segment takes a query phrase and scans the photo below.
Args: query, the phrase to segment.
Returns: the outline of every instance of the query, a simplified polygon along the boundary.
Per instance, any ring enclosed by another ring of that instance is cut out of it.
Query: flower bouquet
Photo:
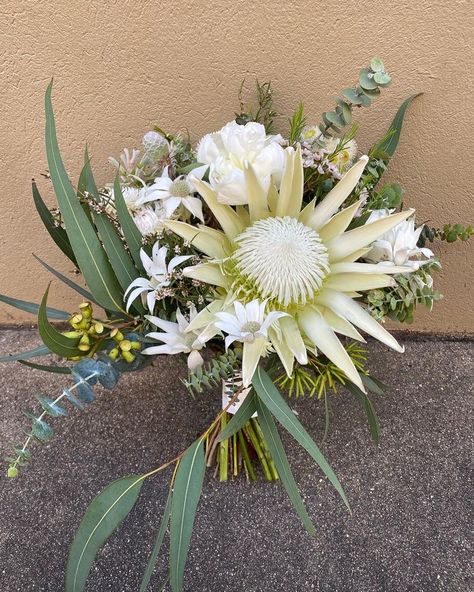
[[[207,389],[221,389],[222,409],[200,436],[163,465],[113,482],[90,503],[71,546],[66,577],[66,591],[82,592],[97,552],[133,507],[145,481],[169,469],[169,496],[140,590],[146,591],[165,538],[169,530],[169,572],[161,576],[174,592],[183,590],[185,564],[206,466],[222,481],[234,479],[281,481],[305,529],[314,536],[314,527],[297,488],[278,430],[283,428],[304,448],[350,508],[342,486],[320,449],[288,405],[290,396],[315,396],[314,401],[323,401],[328,427],[330,395],[342,386],[365,409],[372,439],[379,440],[379,425],[370,396],[381,393],[385,386],[366,369],[365,333],[401,354],[403,347],[382,325],[386,319],[409,323],[419,303],[431,307],[441,295],[433,289],[433,274],[440,266],[426,242],[435,240],[467,240],[474,230],[455,224],[437,230],[415,222],[414,209],[402,209],[403,191],[400,185],[379,183],[396,150],[406,110],[416,95],[404,101],[384,136],[365,154],[359,155],[353,113],[370,105],[391,80],[378,57],[360,71],[358,84],[343,90],[333,111],[325,112],[317,126],[307,122],[302,103],[293,113],[286,138],[276,132],[271,84],[257,84],[257,107],[249,108],[243,100],[234,120],[202,138],[194,148],[184,135],[168,133],[157,127],[144,135],[141,149],[125,150],[119,159],[111,158],[116,181],[100,188],[96,185],[87,151],[77,185],[73,185],[60,156],[49,85],[46,94],[46,146],[50,177],[59,208],[50,211],[33,181],[33,200],[47,231],[85,281],[86,289],[39,258],[40,263],[83,298],[74,313],[47,307],[48,287],[39,305],[2,295],[1,301],[37,315],[42,344],[34,350],[4,357],[1,361],[19,361],[33,368],[66,375],[63,392],[37,397],[41,412],[25,412],[31,423],[29,434],[7,460],[9,477],[15,477],[30,460],[32,443],[48,441],[54,434],[50,419],[67,415],[72,407],[80,409],[94,401],[96,387],[114,388],[123,372],[137,371],[156,362],[161,355],[186,355],[189,372],[182,384],[195,397]],[[51,364],[32,362],[37,356],[52,356]]]

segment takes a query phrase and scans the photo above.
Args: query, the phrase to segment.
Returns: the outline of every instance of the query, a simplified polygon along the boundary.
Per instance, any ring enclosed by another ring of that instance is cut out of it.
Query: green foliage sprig
[[[440,264],[435,259],[420,266],[418,270],[408,274],[393,276],[397,286],[373,290],[367,293],[366,298],[368,305],[368,311],[378,320],[382,320],[387,317],[398,322],[412,323],[416,308],[420,304],[431,310],[434,303],[442,298],[442,294],[432,288],[431,272],[440,269]]]
[[[207,388],[214,388],[222,382],[228,380],[234,376],[240,366],[240,357],[234,350],[230,349],[227,352],[212,359],[210,361],[190,372],[188,378],[181,380],[192,395],[201,394]]]
[[[465,241],[469,240],[470,237],[474,235],[474,229],[472,225],[463,226],[457,223],[455,224],[445,224],[441,229],[430,227],[425,224],[419,238],[418,245],[422,247],[426,244],[427,241],[433,242],[437,239],[445,242],[452,243],[458,240]]]
[[[20,468],[24,466],[31,458],[31,454],[28,448],[33,440],[43,443],[51,439],[54,435],[54,430],[46,420],[46,417],[55,418],[68,415],[67,409],[63,406],[63,402],[68,402],[73,406],[81,410],[95,399],[93,387],[97,383],[108,389],[114,388],[118,381],[120,374],[116,367],[106,356],[100,359],[85,358],[73,366],[71,373],[74,383],[68,388],[64,388],[61,394],[54,399],[38,394],[37,399],[43,410],[40,416],[30,412],[23,412],[31,421],[31,429],[23,445],[15,446],[13,450],[16,456],[5,458],[8,465],[7,476],[13,478],[17,476]]]
[[[358,84],[352,87],[343,89],[341,96],[336,99],[336,108],[332,111],[325,112],[319,125],[323,137],[327,138],[340,133],[341,129],[352,122],[352,114],[354,107],[366,107],[370,106],[372,102],[380,93],[380,89],[386,86],[390,83],[391,79],[390,75],[386,72],[383,62],[380,58],[375,57],[371,61],[369,67],[360,70]]]
[[[257,122],[264,125],[267,133],[270,134],[273,132],[274,124],[274,120],[277,114],[273,106],[273,90],[270,81],[261,83],[257,79],[255,82],[255,87],[257,98],[257,108],[245,104],[243,97],[245,80],[242,81],[238,95],[240,106],[240,112],[235,114],[235,119],[238,124],[243,125],[249,122]]]

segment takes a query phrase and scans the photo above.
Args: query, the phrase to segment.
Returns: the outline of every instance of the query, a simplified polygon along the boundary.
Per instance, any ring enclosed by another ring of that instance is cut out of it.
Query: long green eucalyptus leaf
[[[143,272],[143,267],[140,255],[140,250],[142,246],[142,236],[129,212],[124,199],[119,180],[117,175],[114,184],[114,200],[118,218],[128,247],[132,256],[133,261],[139,270]]]
[[[87,191],[96,201],[99,196],[99,192],[92,173],[92,169],[90,163],[90,156],[89,158],[87,146],[84,152],[84,164],[79,177],[77,193],[78,193],[78,196],[84,196]]]
[[[256,410],[256,396],[253,388],[248,394],[241,405],[237,412],[235,413],[230,421],[220,433],[217,439],[218,443],[231,437],[248,422]]]
[[[156,563],[169,523],[171,511],[172,490],[170,486],[170,491],[165,506],[161,524],[156,537],[153,549],[148,562],[140,587],[139,592],[146,592],[149,583],[155,567]]]
[[[108,310],[123,312],[122,291],[100,242],[90,221],[82,206],[70,181],[61,158],[57,141],[54,117],[51,98],[52,88],[51,82],[46,92],[45,101],[46,123],[46,151],[51,178],[65,226],[66,231],[79,266],[89,288],[97,301]]]
[[[83,592],[89,574],[96,555],[102,546],[133,508],[140,492],[145,476],[130,475],[112,482],[92,501],[82,519],[73,541],[69,555],[66,574],[66,592]]]
[[[94,214],[94,220],[95,224],[108,256],[110,262],[117,278],[121,286],[124,291],[128,288],[131,282],[139,276],[137,270],[123,244],[116,232],[112,224],[105,214]]]
[[[36,185],[35,181],[32,182],[32,192],[35,205],[38,213],[46,229],[55,243],[77,268],[78,265],[68,237],[66,231],[61,227],[56,225],[55,221],[49,209],[44,202]]]
[[[39,310],[39,305],[37,304],[21,300],[4,295],[0,294],[0,301],[11,306],[16,308],[32,314],[37,315]],[[67,320],[71,316],[68,312],[48,307],[46,310],[48,317],[55,320]]]
[[[378,444],[380,439],[380,429],[378,420],[372,403],[366,394],[362,391],[354,384],[347,381],[348,382],[344,385],[362,406],[366,413],[371,436],[375,443]]]
[[[327,477],[349,509],[350,507],[344,491],[337,477],[320,450],[316,444],[298,420],[266,372],[262,368],[257,367],[252,383],[258,396],[265,405],[282,425],[293,437],[310,455],[319,466]]]
[[[45,345],[41,345],[31,350],[26,351],[11,355],[5,356],[0,357],[0,362],[12,362],[24,360],[27,360],[34,357],[45,356],[50,355],[51,351]]]
[[[408,108],[414,100],[423,93],[417,93],[409,97],[402,103],[397,111],[387,132],[382,139],[376,144],[372,150],[376,150],[386,154],[390,158],[393,156],[398,145],[403,125],[405,115]]]
[[[64,357],[72,357],[84,354],[77,348],[80,338],[70,338],[57,331],[55,327],[49,322],[47,317],[46,306],[49,290],[49,285],[42,299],[38,314],[38,330],[43,342],[48,348],[52,352]]]
[[[259,421],[262,431],[281,480],[296,511],[307,531],[311,536],[315,536],[315,529],[305,507],[292,473],[286,454],[271,413],[261,400],[257,398],[256,405]]]
[[[46,365],[33,363],[25,360],[18,360],[20,364],[22,364],[33,369],[37,369],[37,370],[51,373],[60,374],[71,374],[71,369],[68,367],[62,366]]]
[[[39,257],[33,253],[33,257],[46,269],[61,281],[67,285],[75,291],[81,295],[87,300],[96,304],[99,306],[101,305],[96,301],[91,293],[75,282],[55,269]]]
[[[172,592],[182,592],[184,576],[184,570],[191,537],[197,507],[201,493],[205,469],[205,459],[202,439],[199,439],[187,449],[179,464],[176,476],[172,501],[170,535],[170,580]]]

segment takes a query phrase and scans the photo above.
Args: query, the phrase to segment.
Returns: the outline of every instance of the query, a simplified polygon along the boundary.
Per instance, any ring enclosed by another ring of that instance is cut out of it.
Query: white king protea
[[[394,280],[387,274],[406,273],[409,268],[399,266],[356,262],[367,252],[374,241],[390,229],[413,214],[413,210],[386,216],[368,224],[346,231],[361,203],[356,203],[340,211],[340,207],[354,189],[369,159],[365,155],[347,172],[320,204],[314,200],[303,208],[303,169],[300,149],[286,148],[285,165],[279,193],[274,185],[264,189],[251,165],[247,163],[244,169],[247,205],[234,208],[219,202],[216,192],[205,182],[195,179],[194,184],[219,223],[222,231],[200,225],[196,227],[177,221],[166,221],[166,226],[192,244],[206,256],[203,263],[183,269],[184,275],[215,285],[215,299],[194,318],[187,330],[196,330],[220,321],[216,313],[232,311],[234,301],[246,304],[254,300],[266,301],[266,310],[286,313],[267,330],[269,343],[279,356],[288,375],[292,374],[294,359],[303,364],[307,362],[307,351],[321,352],[342,369],[351,381],[364,390],[359,374],[336,334],[364,341],[356,326],[399,352],[404,350],[391,335],[374,320],[356,300],[360,292],[392,285]],[[264,352],[255,339],[253,352],[248,351],[242,368],[244,385],[250,384],[255,364]]]

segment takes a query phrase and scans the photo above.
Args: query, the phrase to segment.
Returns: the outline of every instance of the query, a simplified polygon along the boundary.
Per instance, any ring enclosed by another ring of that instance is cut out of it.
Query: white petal
[[[356,186],[362,174],[369,159],[365,155],[360,158],[358,162],[350,168],[334,187],[316,207],[311,217],[308,225],[318,231],[340,207]]]
[[[197,350],[193,350],[189,355],[187,361],[188,369],[193,370],[200,366],[202,366],[204,362],[204,360],[200,353]]]
[[[205,264],[200,264],[190,267],[183,268],[183,276],[201,281],[205,283],[226,288],[229,286],[229,279],[223,274],[219,265],[210,263],[203,263]]]
[[[244,174],[247,193],[249,211],[250,215],[250,220],[253,222],[269,215],[267,204],[267,193],[259,181],[253,168],[249,163],[245,163],[244,170]]]
[[[394,337],[389,333],[368,313],[356,302],[346,295],[330,290],[324,290],[317,296],[317,301],[331,309],[338,314],[370,335],[398,352],[403,353],[404,347],[400,346]]]
[[[331,265],[331,273],[337,274],[340,273],[350,273],[371,274],[375,273],[390,274],[397,274],[401,273],[404,274],[413,271],[412,267],[404,266],[397,266],[383,263],[383,262],[376,264],[357,262],[339,262]]]
[[[366,341],[358,331],[347,320],[340,316],[330,309],[326,307],[317,307],[330,327],[337,333],[341,334],[361,342],[365,343]]]
[[[243,347],[242,370],[243,386],[246,387],[250,386],[255,370],[261,357],[265,351],[266,347],[266,342],[264,338],[260,338],[251,343],[244,343]]]
[[[179,329],[178,324],[173,322],[162,319],[160,317],[149,315],[145,315],[145,317],[150,323],[168,333],[178,333]]]
[[[202,203],[201,199],[194,197],[188,196],[190,197],[183,198],[182,202],[185,208],[189,210],[193,216],[204,222],[204,219],[202,209]]]
[[[242,232],[244,228],[242,222],[236,212],[229,206],[218,202],[216,192],[206,183],[197,179],[193,179],[193,183],[196,189],[201,195],[219,223],[225,234],[232,240],[236,236]]]
[[[191,258],[191,256],[179,255],[181,256],[177,256],[173,257],[168,265],[168,271],[169,273],[173,271],[176,267],[185,261]]]
[[[270,330],[269,337],[272,344],[283,365],[286,372],[289,377],[291,377],[293,371],[294,361],[294,355],[287,343],[283,338],[283,340],[279,339],[277,332],[271,329]]]
[[[230,245],[228,240],[224,233],[218,230],[199,225],[201,226],[196,227],[180,221],[165,221],[164,226],[193,245],[193,246],[207,255],[219,259],[224,258],[230,251]]]
[[[174,353],[170,347],[169,345],[164,344],[162,345],[154,346],[146,348],[141,351],[141,354],[148,355],[155,355],[164,354],[171,355]]]
[[[164,202],[165,214],[167,218],[170,218],[172,215],[180,205],[182,200],[180,197],[173,196],[169,196]]]
[[[300,330],[294,318],[288,315],[280,319],[279,324],[282,335],[288,346],[295,356],[295,357],[300,364],[307,364],[307,353],[305,344],[301,336]]]
[[[223,300],[213,300],[194,317],[186,329],[186,334],[192,331],[196,331],[204,327],[206,327],[215,320],[215,314],[221,311],[225,308]]]
[[[363,201],[364,200],[359,200],[359,201],[336,214],[318,231],[323,242],[327,242],[337,236],[341,234],[346,230]]]
[[[392,286],[392,287],[396,285],[395,281],[391,276],[380,273],[376,274],[344,273],[335,274],[331,273],[325,280],[325,287],[330,289],[344,292],[363,291]]]
[[[383,234],[413,214],[414,210],[408,210],[403,212],[397,213],[349,231],[333,239],[326,245],[329,253],[330,261],[335,262],[340,260],[357,250],[367,246]]]
[[[329,326],[319,312],[313,309],[307,307],[299,314],[298,321],[308,337],[325,356],[329,359],[346,374],[347,378],[359,387],[364,393],[365,390],[359,374],[347,352],[332,329]]]

